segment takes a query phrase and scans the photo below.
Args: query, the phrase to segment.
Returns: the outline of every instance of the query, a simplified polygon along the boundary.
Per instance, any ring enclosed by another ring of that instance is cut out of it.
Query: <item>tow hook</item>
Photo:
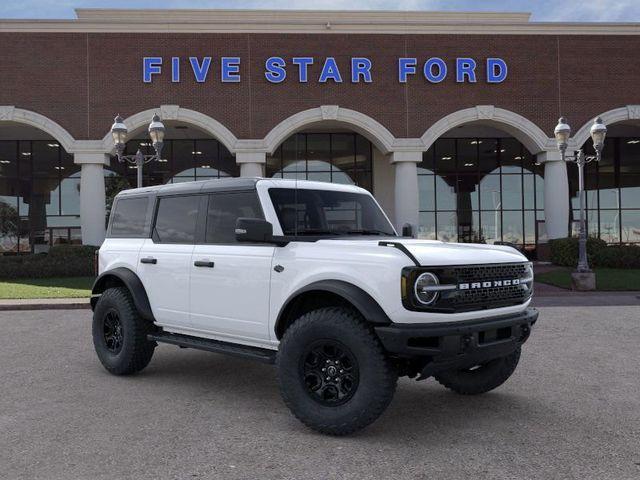
[[[523,325],[521,331],[522,332],[521,335],[520,340],[521,342],[526,340],[528,337],[530,333],[530,327],[527,325]]]
[[[470,348],[472,338],[473,337],[469,334],[462,336],[462,351],[465,352]]]

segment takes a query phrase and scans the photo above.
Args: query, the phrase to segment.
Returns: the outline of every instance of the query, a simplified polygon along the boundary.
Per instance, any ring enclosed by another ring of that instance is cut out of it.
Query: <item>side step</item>
[[[267,349],[230,343],[221,341],[165,332],[147,335],[148,340],[175,345],[182,347],[227,354],[259,361],[265,363],[274,364],[276,359],[276,351]]]

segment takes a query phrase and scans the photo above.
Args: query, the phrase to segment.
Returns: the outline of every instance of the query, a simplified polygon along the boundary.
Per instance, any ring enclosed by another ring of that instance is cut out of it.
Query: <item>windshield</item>
[[[280,188],[270,188],[269,193],[284,235],[296,236],[307,235],[368,235],[395,236],[393,228],[371,196],[364,194],[340,191]]]

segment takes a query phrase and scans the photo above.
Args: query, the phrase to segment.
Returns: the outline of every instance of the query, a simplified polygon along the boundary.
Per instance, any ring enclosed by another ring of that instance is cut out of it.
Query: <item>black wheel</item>
[[[504,383],[514,372],[518,364],[521,353],[520,346],[511,354],[488,362],[483,364],[464,369],[444,371],[433,376],[439,383],[457,393],[465,395],[472,395],[485,393],[498,387]]]
[[[94,346],[99,359],[103,365],[111,374],[124,375],[138,372],[145,368],[151,360],[156,344],[146,339],[153,325],[140,317],[127,288],[110,288],[103,293],[97,303],[94,312],[92,330]]]
[[[390,403],[396,388],[397,373],[385,355],[375,335],[356,312],[345,308],[332,307],[312,311],[298,318],[285,333],[281,341],[277,361],[280,390],[286,405],[298,419],[308,426],[320,432],[335,435],[346,435],[366,427],[380,416]]]

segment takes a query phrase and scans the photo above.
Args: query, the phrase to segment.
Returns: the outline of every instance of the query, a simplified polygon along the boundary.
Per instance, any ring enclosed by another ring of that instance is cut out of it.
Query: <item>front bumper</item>
[[[513,352],[528,339],[532,327],[538,319],[538,311],[532,307],[516,314],[470,321],[429,324],[417,324],[405,325],[397,324],[375,327],[375,331],[387,352],[402,358],[419,358],[425,366],[420,371],[420,379],[428,377],[439,371],[461,368],[467,368],[490,360],[508,355]]]

